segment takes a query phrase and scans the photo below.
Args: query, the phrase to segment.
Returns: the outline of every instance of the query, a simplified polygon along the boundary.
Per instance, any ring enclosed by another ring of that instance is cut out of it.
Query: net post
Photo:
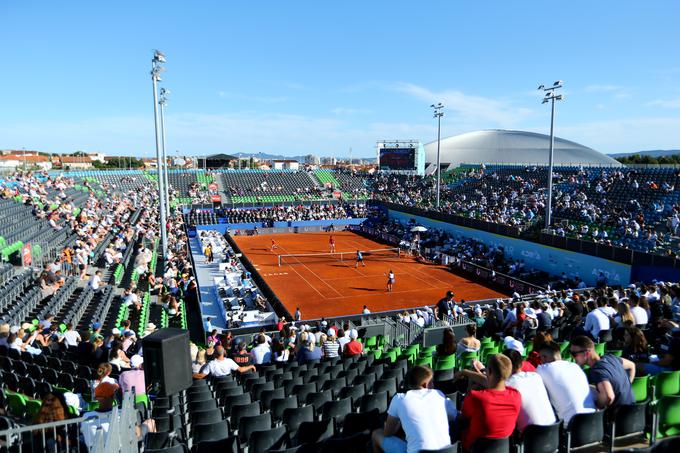
[[[277,259],[278,261],[278,267],[281,267],[281,255],[278,255]]]

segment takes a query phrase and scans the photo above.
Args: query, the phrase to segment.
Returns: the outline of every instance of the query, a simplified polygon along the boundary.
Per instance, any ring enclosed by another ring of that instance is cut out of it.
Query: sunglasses
[[[587,350],[582,350],[574,351],[570,350],[570,354],[573,356],[575,356],[579,354],[587,352]]]

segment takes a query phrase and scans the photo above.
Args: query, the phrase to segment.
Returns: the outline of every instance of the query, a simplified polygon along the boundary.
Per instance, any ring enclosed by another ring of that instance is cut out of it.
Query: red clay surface
[[[450,272],[444,266],[420,263],[402,253],[401,259],[396,254],[388,259],[372,260],[370,256],[365,257],[366,267],[355,268],[355,260],[339,261],[331,258],[301,259],[288,258],[289,264],[278,265],[278,254],[329,253],[329,233],[295,234],[251,236],[238,236],[234,238],[242,251],[250,260],[291,314],[300,307],[303,319],[349,315],[361,313],[365,304],[373,312],[393,310],[433,305],[449,290],[453,290],[457,300],[464,299],[468,301],[504,297],[502,294]],[[337,252],[354,252],[358,249],[363,250],[385,249],[386,246],[350,232],[333,232]],[[386,292],[387,274],[391,269],[396,274],[392,293]],[[276,242],[278,248],[271,252],[271,239]]]

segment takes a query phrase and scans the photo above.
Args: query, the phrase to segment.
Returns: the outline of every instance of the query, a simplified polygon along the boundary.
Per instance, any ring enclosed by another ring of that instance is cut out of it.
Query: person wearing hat
[[[343,353],[344,357],[350,357],[360,355],[363,353],[363,344],[357,341],[358,337],[358,331],[355,329],[351,329],[349,335],[350,341],[344,346]]]
[[[133,355],[130,359],[130,369],[121,373],[118,379],[121,391],[124,393],[129,392],[133,392],[137,395],[146,394],[146,390],[145,377],[143,369],[143,358],[139,355]]]
[[[156,331],[157,329],[156,325],[153,323],[149,322],[147,325],[142,337],[144,337]]]
[[[322,343],[322,348],[324,357],[329,358],[338,357],[340,350],[340,346],[335,335],[335,330],[329,329],[326,334],[326,341]]]

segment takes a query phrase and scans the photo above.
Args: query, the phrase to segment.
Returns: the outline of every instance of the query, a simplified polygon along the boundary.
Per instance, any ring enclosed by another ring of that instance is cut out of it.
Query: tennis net
[[[284,264],[302,264],[318,262],[345,261],[355,261],[357,256],[356,250],[352,252],[340,252],[316,253],[294,254],[283,254],[278,256],[278,265],[281,266]],[[391,248],[368,250],[361,250],[364,261],[387,260],[401,257],[401,250],[398,248]]]

